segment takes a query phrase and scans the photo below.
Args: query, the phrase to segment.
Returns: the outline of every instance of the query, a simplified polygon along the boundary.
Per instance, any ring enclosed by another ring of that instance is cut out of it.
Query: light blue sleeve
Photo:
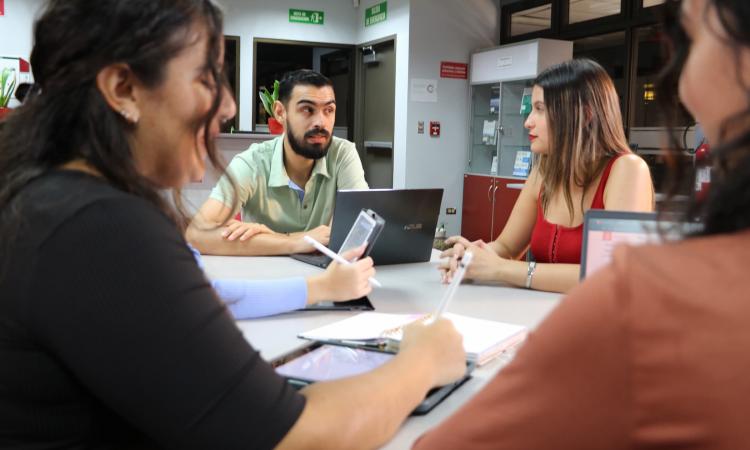
[[[234,280],[230,279],[210,280],[214,289],[236,319],[247,319],[272,315],[304,308],[307,302],[307,283],[303,277],[274,280]],[[188,245],[195,258],[198,265],[203,269],[204,268],[199,251]]]
[[[246,319],[267,316],[304,308],[306,304],[307,294],[307,285],[305,279],[300,277],[275,280],[236,280],[224,279],[210,281],[219,296],[225,303],[236,319]]]

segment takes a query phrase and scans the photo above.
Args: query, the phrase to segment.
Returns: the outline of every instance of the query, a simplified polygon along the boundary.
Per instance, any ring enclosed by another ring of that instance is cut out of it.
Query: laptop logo
[[[406,231],[410,231],[421,230],[423,227],[422,223],[417,223],[415,224],[408,224],[404,226],[404,230]]]

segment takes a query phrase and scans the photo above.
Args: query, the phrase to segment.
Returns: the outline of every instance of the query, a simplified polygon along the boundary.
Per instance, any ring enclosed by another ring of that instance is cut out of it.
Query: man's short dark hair
[[[300,69],[295,71],[287,72],[280,81],[279,88],[279,95],[278,100],[286,106],[295,86],[300,85],[311,85],[320,88],[326,86],[333,88],[333,84],[331,80],[318,72],[308,69]]]

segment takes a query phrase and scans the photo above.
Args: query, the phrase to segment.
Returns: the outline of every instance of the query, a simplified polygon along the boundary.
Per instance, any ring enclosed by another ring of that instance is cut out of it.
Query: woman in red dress
[[[617,93],[610,77],[600,65],[588,59],[576,59],[550,67],[539,75],[534,82],[532,93],[532,111],[525,123],[535,160],[533,168],[504,229],[491,243],[471,242],[460,236],[451,237],[446,242],[455,246],[442,254],[450,259],[440,267],[444,282],[449,281],[463,252],[469,249],[475,254],[466,276],[477,281],[496,281],[518,286],[548,291],[565,292],[577,284],[579,277],[583,217],[586,210],[595,209],[634,211],[652,211],[654,206],[654,191],[649,169],[645,162],[631,151],[625,138]],[[529,248],[534,256],[535,262],[517,261]]]

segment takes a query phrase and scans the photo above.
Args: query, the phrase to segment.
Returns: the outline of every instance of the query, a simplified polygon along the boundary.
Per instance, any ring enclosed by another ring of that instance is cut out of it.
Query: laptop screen
[[[614,248],[620,244],[638,245],[662,242],[663,237],[659,230],[667,230],[665,237],[669,240],[679,239],[682,235],[674,226],[675,222],[665,221],[659,221],[656,213],[642,213],[600,210],[588,210],[585,215],[581,259],[580,278],[584,279],[610,262]],[[696,225],[683,225],[683,232],[696,231]]]

